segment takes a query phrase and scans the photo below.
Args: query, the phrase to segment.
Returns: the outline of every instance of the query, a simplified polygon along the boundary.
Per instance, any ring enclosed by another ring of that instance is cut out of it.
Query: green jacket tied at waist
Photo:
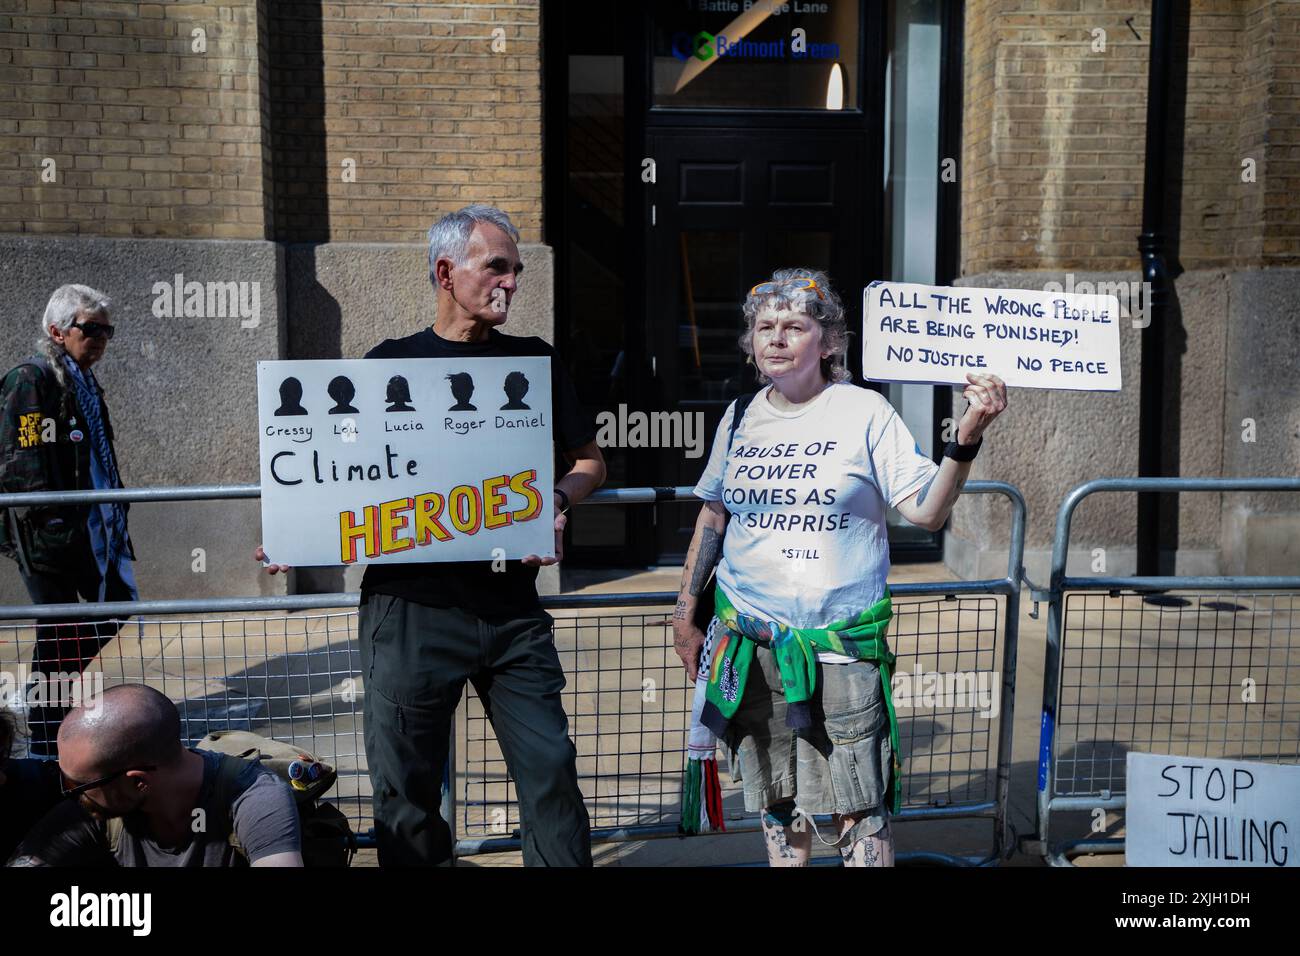
[[[830,652],[877,664],[889,721],[893,758],[890,774],[891,812],[897,813],[901,804],[901,766],[897,720],[892,699],[892,667],[896,659],[887,646],[886,635],[893,611],[889,591],[877,602],[851,619],[830,624],[823,628],[798,628],[738,612],[721,587],[716,588],[715,614],[725,629],[719,636],[709,664],[707,700],[699,720],[721,739],[740,704],[757,642],[769,647],[778,665],[788,706],[786,724],[797,730],[811,726],[811,701],[816,688],[818,650]]]

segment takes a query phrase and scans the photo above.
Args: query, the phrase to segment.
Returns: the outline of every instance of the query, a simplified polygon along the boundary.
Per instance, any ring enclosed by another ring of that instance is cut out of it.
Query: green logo
[[[714,44],[716,39],[714,35],[705,31],[700,31],[692,37],[684,32],[676,34],[672,37],[671,49],[674,57],[685,62],[691,55],[703,62],[707,62],[715,55]]]
[[[693,39],[693,55],[702,62],[706,62],[714,56],[714,50],[712,45],[715,41],[715,36],[705,31],[700,31]]]

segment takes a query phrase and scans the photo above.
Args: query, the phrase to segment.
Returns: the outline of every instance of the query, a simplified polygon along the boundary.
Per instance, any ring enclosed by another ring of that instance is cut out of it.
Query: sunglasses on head
[[[783,289],[790,289],[796,291],[813,291],[824,303],[825,297],[814,279],[806,277],[797,277],[780,282],[766,281],[755,285],[750,291],[750,295],[772,294],[781,295]]]
[[[66,798],[74,797],[96,788],[104,786],[133,771],[150,771],[157,770],[155,765],[129,767],[93,781],[82,784],[78,784],[66,775],[60,767],[59,773],[62,795]]]
[[[94,321],[78,322],[73,321],[72,327],[80,330],[86,336],[92,338],[97,338],[103,336],[110,340],[112,339],[116,328],[112,325]]]

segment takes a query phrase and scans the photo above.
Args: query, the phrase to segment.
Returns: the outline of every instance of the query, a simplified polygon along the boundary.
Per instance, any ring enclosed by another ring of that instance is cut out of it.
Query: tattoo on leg
[[[840,848],[845,867],[870,867],[877,868],[892,867],[894,863],[894,852],[892,835],[887,821],[882,829],[873,835],[858,837]],[[851,835],[853,828],[846,835]]]
[[[784,825],[781,819],[768,810],[763,811],[761,816],[769,863],[773,867],[807,867],[811,848],[809,836],[807,830],[797,831],[791,826]]]
[[[868,867],[873,867],[878,865],[879,856],[875,840],[867,837],[862,843],[864,854],[864,865]]]

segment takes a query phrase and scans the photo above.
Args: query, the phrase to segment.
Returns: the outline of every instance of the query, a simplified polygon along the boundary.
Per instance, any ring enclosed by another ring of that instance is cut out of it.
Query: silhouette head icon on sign
[[[531,408],[522,401],[529,389],[529,383],[524,373],[517,371],[512,371],[507,376],[503,384],[503,388],[508,400],[506,404],[501,406],[501,410],[527,410]]]
[[[477,411],[477,407],[469,403],[474,390],[474,384],[471,376],[465,372],[447,374],[446,378],[450,383],[451,390],[456,403],[448,409],[454,411]]]
[[[402,376],[398,375],[392,377],[388,382],[386,394],[386,401],[390,403],[386,409],[387,412],[409,412],[415,410],[411,404],[411,398],[408,381]]]
[[[307,415],[308,411],[300,404],[303,392],[303,387],[300,381],[294,377],[286,377],[279,386],[279,392],[281,403],[274,413],[275,416],[294,416]]]
[[[327,387],[328,394],[336,403],[334,407],[329,410],[329,415],[355,413],[359,412],[351,403],[355,395],[355,387],[348,377],[340,375],[331,380]]]

